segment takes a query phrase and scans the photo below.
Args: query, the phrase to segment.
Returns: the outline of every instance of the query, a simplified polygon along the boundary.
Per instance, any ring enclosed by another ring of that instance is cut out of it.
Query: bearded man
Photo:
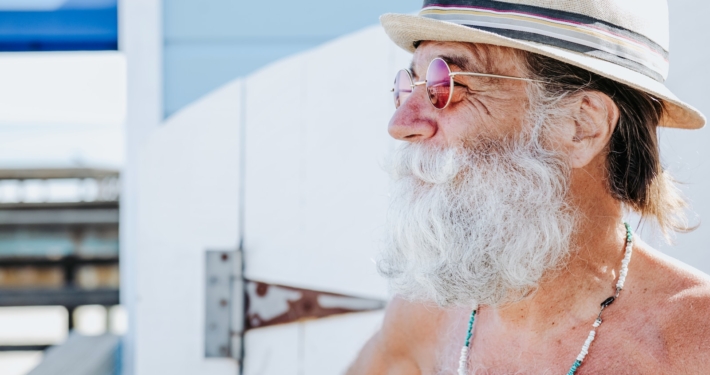
[[[397,295],[389,306],[381,331],[371,339],[349,371],[350,375],[369,374],[710,374],[710,278],[655,251],[634,235],[622,217],[631,211],[654,223],[666,234],[689,229],[683,218],[684,202],[661,164],[656,131],[658,126],[692,129],[704,126],[704,115],[678,99],[662,84],[668,72],[668,21],[666,0],[427,0],[419,16],[386,14],[380,20],[393,42],[414,53],[411,68],[398,72],[393,90],[397,109],[389,124],[389,135],[404,142],[391,159],[390,171],[394,180],[386,246],[377,266]]]

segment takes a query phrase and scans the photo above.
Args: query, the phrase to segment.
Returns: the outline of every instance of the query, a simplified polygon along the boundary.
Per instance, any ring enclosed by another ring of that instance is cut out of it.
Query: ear
[[[572,116],[569,126],[574,125],[574,129],[565,132],[569,136],[563,140],[569,152],[569,159],[571,168],[582,168],[589,164],[593,159],[605,150],[608,144],[619,119],[619,109],[612,99],[607,95],[597,91],[580,92],[571,102]]]

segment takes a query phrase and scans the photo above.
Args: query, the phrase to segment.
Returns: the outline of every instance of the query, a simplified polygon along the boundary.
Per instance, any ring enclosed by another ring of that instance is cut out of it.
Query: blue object
[[[575,375],[577,370],[581,366],[581,362],[577,360],[572,366],[569,371],[567,375]]]
[[[77,51],[118,50],[118,23],[117,0],[42,0],[4,1],[0,0],[0,51]]]

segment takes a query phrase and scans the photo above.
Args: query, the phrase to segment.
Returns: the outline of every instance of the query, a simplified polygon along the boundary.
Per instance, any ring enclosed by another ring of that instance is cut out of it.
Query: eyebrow
[[[464,56],[456,55],[441,55],[439,57],[451,66],[455,66],[464,71],[470,72],[474,72],[473,68],[470,64],[470,60]]]
[[[460,55],[440,55],[436,57],[443,59],[449,66],[455,66],[463,71],[470,72],[479,72],[470,65],[470,59]],[[420,77],[415,71],[414,61],[411,61],[409,69],[414,77]]]
[[[415,68],[413,60],[411,63],[410,61],[409,71],[412,73],[413,77],[418,77],[418,76],[415,71]]]

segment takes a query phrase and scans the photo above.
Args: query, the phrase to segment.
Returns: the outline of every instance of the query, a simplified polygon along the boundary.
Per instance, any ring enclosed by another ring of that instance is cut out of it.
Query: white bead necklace
[[[601,325],[602,321],[601,317],[604,309],[613,303],[618,297],[623,288],[628,271],[628,265],[630,261],[632,253],[633,237],[629,224],[625,222],[626,234],[626,240],[625,253],[616,286],[616,291],[615,295],[608,298],[601,304],[601,308],[596,320],[593,324],[593,328],[590,332],[581,350],[574,363],[566,375],[574,375],[582,363],[588,353],[589,347],[595,338],[597,328]],[[469,321],[467,333],[464,345],[462,348],[459,362],[458,375],[467,375],[468,370],[467,367],[468,356],[472,335],[473,327],[477,310],[473,310]]]

